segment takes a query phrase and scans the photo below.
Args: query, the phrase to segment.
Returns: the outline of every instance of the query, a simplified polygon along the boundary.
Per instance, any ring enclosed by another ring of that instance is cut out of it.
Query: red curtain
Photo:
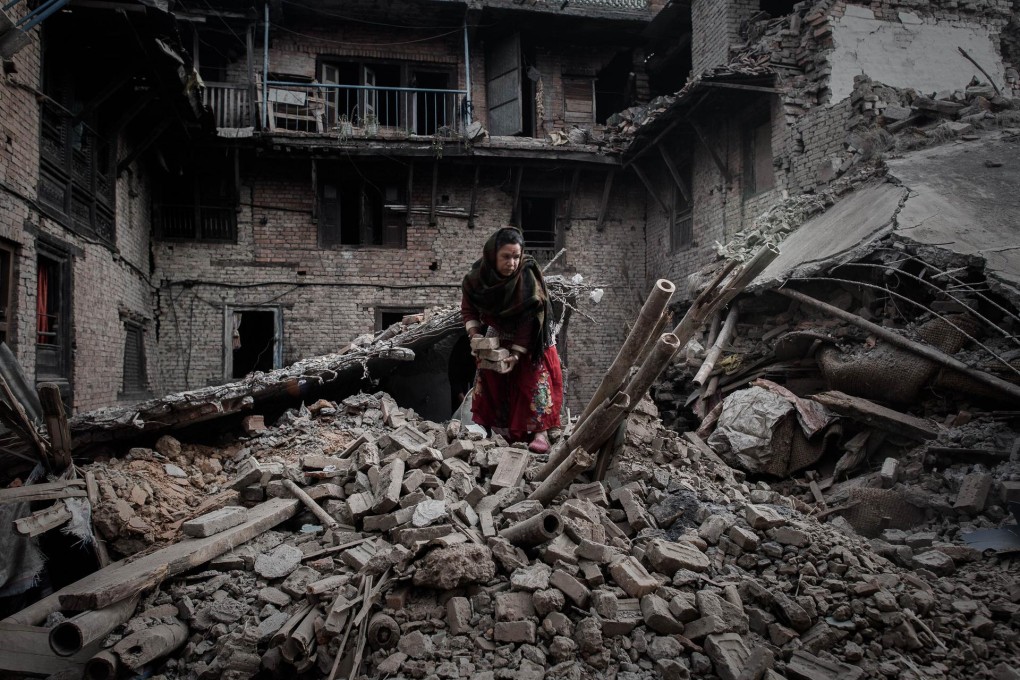
[[[50,332],[51,329],[50,318],[48,314],[49,284],[50,265],[39,260],[37,269],[37,344],[53,344],[51,339],[44,334]]]

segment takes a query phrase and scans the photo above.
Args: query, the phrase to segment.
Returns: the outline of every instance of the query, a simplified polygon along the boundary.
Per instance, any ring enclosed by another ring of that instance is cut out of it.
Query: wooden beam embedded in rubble
[[[71,448],[72,444],[70,431],[58,385],[51,383],[43,383],[38,386],[38,393],[43,413],[44,420],[50,439],[50,448],[56,473],[61,472],[71,464]]]

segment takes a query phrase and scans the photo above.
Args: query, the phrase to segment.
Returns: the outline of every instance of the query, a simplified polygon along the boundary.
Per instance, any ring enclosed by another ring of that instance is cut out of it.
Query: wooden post
[[[480,175],[480,165],[476,164],[474,167],[474,174],[469,205],[467,226],[472,230],[475,226],[475,213],[477,205],[477,198]]]
[[[172,623],[162,624],[148,628],[128,636],[119,641],[112,649],[122,666],[133,671],[139,671],[147,664],[169,654],[185,643],[188,637],[188,626],[178,620],[174,619]],[[87,664],[85,673],[89,676]]]
[[[117,676],[119,665],[117,657],[112,651],[107,649],[99,652],[86,663],[83,676],[87,680],[114,680]]]
[[[553,539],[563,532],[563,523],[558,513],[552,510],[546,510],[542,512],[508,527],[499,532],[499,536],[506,539],[516,546],[535,546]]]
[[[284,479],[283,484],[293,496],[302,502],[323,524],[326,528],[335,529],[339,527],[339,522],[331,516],[313,499],[302,489],[289,479]]]
[[[435,226],[437,222],[436,216],[438,197],[438,161],[433,161],[431,199],[429,217],[429,226]],[[409,199],[409,211],[410,209],[410,197]]]
[[[406,184],[406,202],[405,225],[409,227],[412,223],[412,208],[413,186],[414,165],[413,161],[409,161]]]
[[[570,452],[580,448],[591,451],[595,451],[617,425],[630,406],[630,399],[626,394],[617,393],[612,400],[605,400],[584,422],[579,424],[565,441],[561,441],[551,450],[548,461],[535,476],[536,480],[546,479],[566,458]]]

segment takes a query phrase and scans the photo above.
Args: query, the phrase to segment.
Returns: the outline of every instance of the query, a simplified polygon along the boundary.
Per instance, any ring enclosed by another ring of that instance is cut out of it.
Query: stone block
[[[193,537],[207,537],[221,532],[245,522],[247,517],[247,511],[244,507],[229,506],[211,512],[181,524],[181,530],[185,535]]]
[[[800,548],[810,545],[811,541],[810,537],[806,532],[790,527],[783,526],[771,530],[767,533],[771,539],[783,545],[789,545]]]
[[[512,588],[531,592],[548,588],[550,583],[550,577],[552,570],[549,566],[542,562],[536,562],[526,567],[516,569],[511,575],[510,581]]]
[[[781,515],[774,509],[766,506],[748,504],[745,509],[745,519],[754,530],[765,530],[781,526],[787,523],[786,518]]]
[[[893,486],[898,479],[899,471],[899,462],[897,458],[888,457],[883,461],[880,473],[881,484],[885,488],[889,488]]]
[[[992,479],[991,475],[983,473],[973,473],[965,476],[953,507],[959,512],[972,515],[980,512],[984,509],[991,486]]]
[[[697,572],[703,572],[709,568],[709,558],[692,544],[684,541],[674,542],[659,539],[653,540],[645,554],[645,559],[656,571],[671,576],[680,569],[686,569]]]
[[[1001,500],[1003,503],[1016,502],[1020,503],[1020,481],[1002,481]]]
[[[504,518],[513,524],[530,518],[542,512],[545,508],[539,501],[529,500],[524,500],[509,506],[503,510],[502,514]]]
[[[630,596],[636,598],[655,591],[659,585],[658,581],[652,577],[635,557],[627,556],[616,561],[610,567],[610,572],[617,584]]]
[[[720,634],[726,632],[727,628],[726,624],[720,617],[713,615],[709,615],[694,620],[684,626],[684,635],[692,640],[698,640],[712,634]]]
[[[581,500],[585,500],[602,507],[608,507],[608,500],[606,496],[605,489],[601,482],[593,482],[588,484],[574,484],[569,487],[569,494],[573,497]]]
[[[549,585],[559,589],[579,607],[583,608],[587,605],[590,595],[590,590],[573,576],[561,569],[556,569],[551,574],[549,578]]]
[[[820,658],[801,650],[793,652],[786,666],[786,675],[792,680],[858,680],[864,676],[864,671],[859,667],[844,663],[835,662]]]
[[[707,637],[704,645],[705,653],[712,661],[716,675],[722,680],[737,680],[750,655],[749,649],[741,636],[734,633],[713,634]]]
[[[917,569],[925,569],[939,576],[947,576],[952,575],[955,571],[955,564],[952,558],[938,550],[930,550],[912,557],[911,564],[912,568]]]
[[[467,458],[475,451],[475,443],[470,440],[463,440],[459,439],[454,441],[441,450],[444,459],[455,458]]]
[[[266,427],[263,415],[250,415],[243,418],[241,424],[242,431],[247,435],[253,435],[265,431]]]
[[[526,620],[535,615],[535,611],[531,593],[518,591],[497,593],[495,599],[495,615],[497,621],[517,621]]]
[[[730,529],[727,535],[730,540],[742,550],[746,552],[756,552],[759,540],[757,534],[753,531],[734,525]]]
[[[665,635],[683,632],[684,626],[673,617],[666,601],[654,594],[647,594],[640,599],[642,616],[647,626],[656,632]]]
[[[685,623],[695,620],[700,616],[698,608],[695,602],[695,595],[690,593],[679,593],[670,601],[669,606],[671,614],[680,622]]]
[[[536,638],[536,626],[534,622],[530,621],[505,621],[501,622],[497,622],[494,627],[494,639],[498,642],[535,644]]]
[[[732,525],[732,521],[725,517],[720,515],[711,515],[703,521],[698,531],[698,535],[704,540],[711,545],[716,545],[723,533]]]
[[[578,558],[591,561],[600,564],[609,564],[618,554],[616,550],[610,546],[585,539],[581,539],[575,552],[575,554]]]
[[[498,448],[499,462],[490,480],[490,489],[494,490],[515,487],[519,484],[530,459],[530,455],[527,450],[514,448]]]

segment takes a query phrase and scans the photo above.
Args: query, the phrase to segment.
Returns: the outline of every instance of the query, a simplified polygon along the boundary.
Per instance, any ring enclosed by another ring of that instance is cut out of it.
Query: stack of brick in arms
[[[920,563],[916,574],[892,564],[843,523],[823,524],[807,514],[812,508],[728,467],[700,440],[665,429],[647,400],[631,414],[625,440],[604,482],[576,480],[546,505],[527,499],[545,457],[469,431],[458,422],[427,422],[380,392],[289,411],[272,427],[254,433],[222,463],[238,502],[183,523],[184,537],[162,551],[217,544],[183,572],[171,560],[169,578],[139,602],[136,615],[109,637],[87,668],[139,672],[146,664],[160,678],[294,677],[443,678],[682,678],[714,675],[724,680],[886,677],[965,678],[1017,657],[1018,589],[1014,573],[987,571],[976,581],[959,546],[923,546],[918,552],[948,558],[938,576]],[[159,552],[133,563],[160,562]]]
[[[510,360],[510,350],[500,347],[499,337],[477,337],[471,339],[471,349],[479,359],[478,368],[485,370],[491,370],[501,373],[508,373],[514,366]]]

